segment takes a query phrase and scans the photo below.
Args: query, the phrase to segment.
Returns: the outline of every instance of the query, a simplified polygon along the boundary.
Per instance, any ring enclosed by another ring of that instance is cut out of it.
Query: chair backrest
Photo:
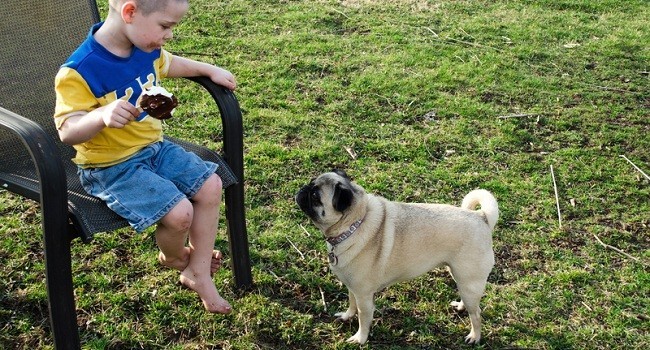
[[[74,213],[84,212],[88,215],[71,215],[83,241],[91,241],[93,233],[107,231],[125,226],[126,222],[106,207],[96,205],[100,200],[86,195],[76,173],[76,167],[71,160],[76,154],[75,148],[60,142],[53,119],[55,104],[54,80],[59,68],[88,35],[91,25],[98,22],[100,18],[95,0],[1,0],[0,5],[0,107],[16,113],[37,123],[49,134],[58,147],[66,173],[68,188],[68,209]],[[33,191],[41,192],[37,174],[31,159],[18,138],[0,127],[0,173],[3,183],[18,184],[7,188],[35,200],[40,199]],[[28,188],[32,191],[23,192],[23,188]]]
[[[87,35],[91,25],[100,20],[95,0],[2,0],[0,7],[0,106],[17,113],[38,123],[57,140],[63,159],[74,157],[74,149],[58,141],[53,119],[55,101],[54,78],[60,66]]]

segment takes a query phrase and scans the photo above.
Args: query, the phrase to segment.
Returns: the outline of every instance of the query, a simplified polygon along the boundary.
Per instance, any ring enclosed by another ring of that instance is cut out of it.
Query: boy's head
[[[157,11],[164,10],[167,6],[169,2],[178,2],[187,4],[189,0],[123,0],[109,0],[109,11],[120,12],[120,8],[123,4],[127,2],[133,2],[142,13],[142,14],[146,16]]]
[[[188,0],[109,0],[109,13],[106,23],[111,22],[112,27],[119,31],[133,45],[146,52],[150,52],[163,46],[165,42],[172,38],[172,29],[180,21],[187,11],[189,6]]]

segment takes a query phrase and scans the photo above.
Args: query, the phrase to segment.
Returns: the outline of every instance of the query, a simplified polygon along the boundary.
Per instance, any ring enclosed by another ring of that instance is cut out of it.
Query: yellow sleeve
[[[100,106],[99,102],[92,93],[88,85],[78,72],[69,68],[65,67],[60,69],[56,76],[55,81],[56,104],[54,116],[57,129],[70,117],[82,113],[86,113]]]
[[[161,49],[161,55],[156,64],[156,68],[158,72],[158,75],[161,79],[167,77],[169,70],[170,64],[172,60],[173,55],[169,52],[164,49]]]

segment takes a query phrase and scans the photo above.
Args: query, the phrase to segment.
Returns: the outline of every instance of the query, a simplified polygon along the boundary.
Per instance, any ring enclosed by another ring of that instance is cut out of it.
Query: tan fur
[[[488,191],[478,190],[470,192],[463,201],[463,207],[440,204],[413,204],[394,202],[365,192],[359,185],[336,173],[325,173],[312,182],[320,189],[322,205],[318,210],[325,213],[322,218],[312,219],[327,237],[336,237],[346,230],[357,220],[363,219],[361,226],[346,240],[334,246],[328,243],[328,252],[337,258],[330,263],[331,269],[348,288],[350,305],[347,311],[335,314],[342,320],[350,320],[355,314],[359,314],[359,331],[347,341],[362,344],[366,342],[372,321],[374,308],[374,293],[390,285],[417,277],[439,266],[448,266],[458,286],[462,301],[451,304],[459,310],[467,309],[470,315],[471,331],[465,339],[470,343],[479,343],[481,328],[479,301],[484,292],[488,276],[494,264],[492,245],[492,230],[498,218],[497,202]],[[355,189],[353,204],[342,213],[335,210],[332,202],[335,184],[346,183]],[[483,207],[479,210],[473,210],[479,203]]]

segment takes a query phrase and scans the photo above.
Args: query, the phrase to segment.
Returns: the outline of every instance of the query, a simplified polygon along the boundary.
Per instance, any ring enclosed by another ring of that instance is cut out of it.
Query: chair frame
[[[0,127],[7,130],[13,135],[19,138],[33,161],[40,186],[40,191],[35,191],[0,175],[0,186],[7,190],[40,203],[45,257],[45,271],[50,322],[54,345],[58,349],[81,349],[78,330],[76,309],[73,288],[71,246],[73,240],[80,236],[80,229],[76,228],[74,218],[69,210],[66,173],[56,140],[37,123],[0,106]],[[209,92],[219,109],[223,127],[223,158],[239,181],[225,189],[225,202],[231,264],[233,270],[235,286],[241,290],[246,290],[253,286],[245,220],[243,154],[243,125],[241,111],[235,95],[229,90],[214,83],[207,77],[189,77]],[[94,0],[88,0],[95,4],[93,17],[99,22],[99,14]]]

